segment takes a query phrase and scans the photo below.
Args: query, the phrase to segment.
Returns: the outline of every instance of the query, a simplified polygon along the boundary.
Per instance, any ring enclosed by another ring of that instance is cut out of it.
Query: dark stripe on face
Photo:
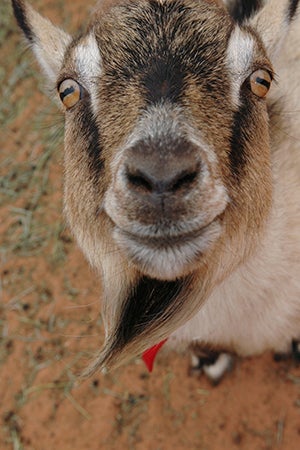
[[[102,157],[102,149],[101,136],[94,117],[90,103],[90,99],[86,98],[82,100],[81,111],[78,115],[78,126],[80,129],[80,134],[85,142],[90,162],[89,167],[93,175],[98,176],[102,170],[104,166],[104,161]]]
[[[119,326],[115,333],[115,339],[112,351],[117,351],[123,349],[125,345],[129,343],[135,338],[144,333],[148,329],[160,322],[168,309],[173,303],[172,316],[177,310],[175,302],[186,286],[185,280],[166,281],[156,280],[143,276],[138,283],[131,291],[124,304],[122,315],[119,321]]]
[[[289,21],[292,21],[297,11],[298,3],[299,5],[299,0],[290,0],[290,2],[288,12],[288,17]]]
[[[248,19],[249,18],[257,11],[262,7],[262,0],[235,0],[234,4],[230,8],[229,13],[230,11],[230,14],[236,22],[241,23]]]
[[[148,102],[153,103],[157,102],[162,99],[166,99],[172,102],[178,101],[181,95],[183,88],[183,74],[181,69],[182,65],[179,60],[177,61],[173,58],[168,61],[160,58],[154,58],[149,65],[150,67],[142,79],[142,84],[146,90],[146,97]]]
[[[109,22],[110,40],[106,39],[101,29],[95,31],[101,52],[105,76],[106,88],[113,94],[121,88],[123,82],[126,86],[130,83],[140,89],[147,103],[155,103],[165,99],[178,103],[184,96],[185,88],[192,82],[205,90],[207,85],[213,95],[215,89],[223,88],[224,59],[227,39],[231,31],[232,24],[230,20],[217,5],[211,2],[199,2],[191,7],[177,0],[162,3],[155,0],[147,3],[130,2],[121,7],[122,11],[114,20],[110,17]],[[206,32],[211,19],[216,23],[212,32]],[[215,71],[210,70],[212,66],[220,68]]]
[[[23,31],[27,39],[32,43],[34,42],[35,38],[35,36],[32,31],[27,21],[26,12],[26,8],[23,2],[24,1],[20,1],[12,0],[13,11],[19,26]]]
[[[252,128],[250,127],[251,113],[251,106],[250,101],[246,98],[244,98],[240,107],[239,106],[239,110],[235,112],[233,119],[233,123],[231,131],[230,146],[229,160],[232,174],[237,178],[241,175],[243,168],[247,161],[246,148],[246,143],[249,138],[248,130]]]

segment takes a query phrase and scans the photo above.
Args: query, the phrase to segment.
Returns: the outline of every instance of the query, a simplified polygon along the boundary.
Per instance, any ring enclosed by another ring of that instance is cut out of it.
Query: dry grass
[[[98,302],[99,285],[83,260],[66,228],[61,214],[62,146],[62,119],[43,93],[43,87],[29,53],[25,53],[15,26],[8,0],[0,2],[0,149],[1,153],[0,174],[0,392],[2,388],[0,411],[0,448],[4,450],[97,449],[166,450],[184,448],[203,450],[218,450],[219,435],[225,450],[239,447],[247,450],[276,449],[295,450],[290,442],[285,448],[286,430],[296,436],[296,431],[289,422],[292,412],[299,416],[300,398],[299,370],[292,366],[277,375],[268,372],[269,360],[264,365],[267,374],[255,375],[268,388],[270,378],[274,384],[274,396],[282,389],[288,389],[291,397],[290,416],[286,415],[286,405],[269,421],[267,401],[271,394],[262,390],[266,407],[260,424],[255,419],[256,407],[241,406],[246,389],[243,384],[243,376],[252,380],[251,365],[240,366],[232,376],[232,382],[226,380],[223,386],[212,388],[207,382],[186,378],[185,358],[166,358],[150,378],[138,360],[114,374],[104,375],[100,374],[75,389],[76,374],[85,366],[102,342],[103,334]],[[55,0],[47,9],[70,23],[64,0]],[[240,403],[234,398],[235,386],[240,386]],[[40,0],[33,2],[43,10],[48,4]],[[85,2],[80,2],[79,12],[86,8]],[[45,440],[35,442],[36,433]],[[68,1],[68,7],[73,8],[76,2]]]
[[[68,251],[72,246],[72,240],[66,231],[61,214],[61,199],[56,190],[61,188],[60,180],[53,186],[52,179],[57,166],[61,172],[61,155],[63,123],[56,110],[46,99],[31,58],[24,54],[24,47],[17,32],[9,2],[5,0],[0,3],[0,38],[1,60],[5,62],[0,68],[0,117],[1,135],[0,196],[1,230],[0,253],[1,272],[0,285],[0,370],[12,363],[12,375],[17,364],[12,361],[14,355],[18,354],[24,375],[8,406],[3,404],[1,435],[5,438],[0,447],[11,445],[14,450],[25,448],[21,436],[22,421],[20,417],[23,409],[32,399],[50,390],[65,396],[82,415],[89,416],[72,397],[71,390],[80,357],[87,357],[86,352],[74,354],[72,349],[55,379],[45,383],[35,383],[40,373],[56,365],[66,356],[63,337],[73,325],[81,324],[83,330],[77,330],[78,336],[87,331],[87,313],[80,317],[65,310],[57,312],[55,306],[56,301],[52,283],[47,278],[47,270],[53,272],[61,271]],[[74,303],[81,290],[73,286],[67,274],[61,278],[60,290]],[[40,264],[43,275],[39,278],[36,269]],[[62,9],[63,1],[58,4]]]

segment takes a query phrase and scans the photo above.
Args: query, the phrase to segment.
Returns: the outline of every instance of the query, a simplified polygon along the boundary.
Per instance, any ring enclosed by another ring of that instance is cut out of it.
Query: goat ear
[[[55,26],[47,19],[43,17],[32,8],[30,4],[23,0],[12,0],[13,9],[17,21],[33,51],[40,65],[51,83],[55,83],[63,62],[65,51],[68,45],[71,41],[71,37],[62,30]]]
[[[277,57],[285,40],[290,25],[296,15],[299,2],[299,0],[264,0],[261,2],[263,5],[254,16],[251,17],[249,21],[251,26],[257,30],[262,39],[269,56],[273,61]]]

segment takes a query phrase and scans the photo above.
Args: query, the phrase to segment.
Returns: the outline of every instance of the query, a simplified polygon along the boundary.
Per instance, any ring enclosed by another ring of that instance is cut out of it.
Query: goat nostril
[[[127,170],[126,176],[129,183],[129,185],[135,189],[142,190],[140,191],[152,192],[153,188],[151,181],[148,179],[146,175],[141,172],[131,173]]]
[[[168,168],[162,171],[159,175],[151,173],[149,174],[136,168],[131,167],[127,167],[125,172],[126,180],[129,189],[133,191],[148,194],[160,195],[163,194],[177,193],[178,191],[186,189],[186,190],[191,189],[199,174],[199,166],[194,167],[186,170],[179,171],[176,175],[174,174],[170,176],[168,173]]]
[[[175,192],[183,188],[188,188],[193,184],[196,179],[198,175],[198,170],[195,170],[195,171],[187,173],[188,172],[182,172],[173,183],[171,187],[171,192]]]

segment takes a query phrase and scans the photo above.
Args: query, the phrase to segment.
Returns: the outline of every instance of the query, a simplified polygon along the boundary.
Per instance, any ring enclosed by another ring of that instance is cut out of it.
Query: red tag
[[[142,356],[142,358],[147,367],[150,373],[151,371],[152,373],[154,362],[156,355],[160,349],[165,343],[167,340],[167,338],[144,352]]]

